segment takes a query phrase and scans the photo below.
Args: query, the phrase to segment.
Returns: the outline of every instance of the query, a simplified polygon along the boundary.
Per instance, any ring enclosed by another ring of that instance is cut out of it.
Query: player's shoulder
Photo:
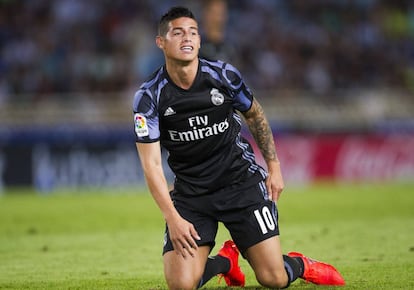
[[[239,83],[242,79],[241,73],[236,67],[229,63],[219,60],[209,60],[200,58],[201,70],[204,73],[209,74],[213,78],[219,81],[230,84]]]
[[[154,89],[158,87],[160,82],[161,82],[166,79],[165,78],[164,72],[165,70],[164,66],[162,66],[155,71],[142,83],[137,92],[141,92]]]
[[[165,76],[165,68],[166,67],[162,66],[155,71],[143,82],[139,88],[135,93],[134,99],[134,103],[136,103],[140,101],[144,96],[148,97],[152,99],[155,98],[158,94],[158,90],[163,87],[159,84],[164,84],[168,82]]]
[[[237,70],[233,65],[227,62],[221,60],[217,60],[201,58],[200,59],[201,68],[204,69],[203,72],[207,68],[217,71],[230,70]]]

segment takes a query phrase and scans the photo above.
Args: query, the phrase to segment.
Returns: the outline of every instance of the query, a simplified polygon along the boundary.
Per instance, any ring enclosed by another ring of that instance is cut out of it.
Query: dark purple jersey
[[[175,85],[169,77],[164,66],[157,70],[140,88],[135,95],[133,106],[136,138],[136,142],[146,143],[160,141],[161,145],[169,152],[168,163],[176,177],[175,184],[175,189],[178,193],[192,195],[205,194],[230,185],[250,180],[254,182],[265,177],[266,173],[263,168],[256,164],[252,148],[248,142],[240,135],[241,125],[241,119],[236,110],[242,112],[249,110],[253,101],[253,95],[244,82],[238,70],[231,65],[220,61],[208,61],[200,58],[197,75],[191,88],[185,90]]]

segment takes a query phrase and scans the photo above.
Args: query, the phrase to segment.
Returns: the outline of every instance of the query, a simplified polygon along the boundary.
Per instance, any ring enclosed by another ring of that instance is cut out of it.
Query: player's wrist
[[[269,160],[266,162],[267,164],[268,171],[271,172],[280,171],[281,169],[280,165],[281,165],[279,160],[276,158],[277,159]]]
[[[268,166],[275,166],[280,167],[280,160],[276,157],[274,158],[266,161],[266,162]]]
[[[180,219],[181,217],[178,212],[177,212],[174,207],[174,209],[168,212],[164,213],[164,220],[165,220],[167,224],[174,221],[175,220]]]

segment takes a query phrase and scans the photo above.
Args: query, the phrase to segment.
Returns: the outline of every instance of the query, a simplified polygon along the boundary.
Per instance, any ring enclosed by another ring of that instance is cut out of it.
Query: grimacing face
[[[164,51],[164,53],[167,58],[179,61],[192,61],[198,57],[198,51],[199,53],[201,39],[198,31],[198,27],[197,23],[194,19],[186,17],[181,17],[171,21],[169,24],[169,29],[165,36],[157,36],[156,41],[158,47]]]

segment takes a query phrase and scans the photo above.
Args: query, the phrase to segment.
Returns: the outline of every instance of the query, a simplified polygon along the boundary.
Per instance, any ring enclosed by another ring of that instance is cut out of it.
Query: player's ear
[[[162,36],[157,36],[156,39],[156,45],[161,49],[163,49],[163,41]]]

